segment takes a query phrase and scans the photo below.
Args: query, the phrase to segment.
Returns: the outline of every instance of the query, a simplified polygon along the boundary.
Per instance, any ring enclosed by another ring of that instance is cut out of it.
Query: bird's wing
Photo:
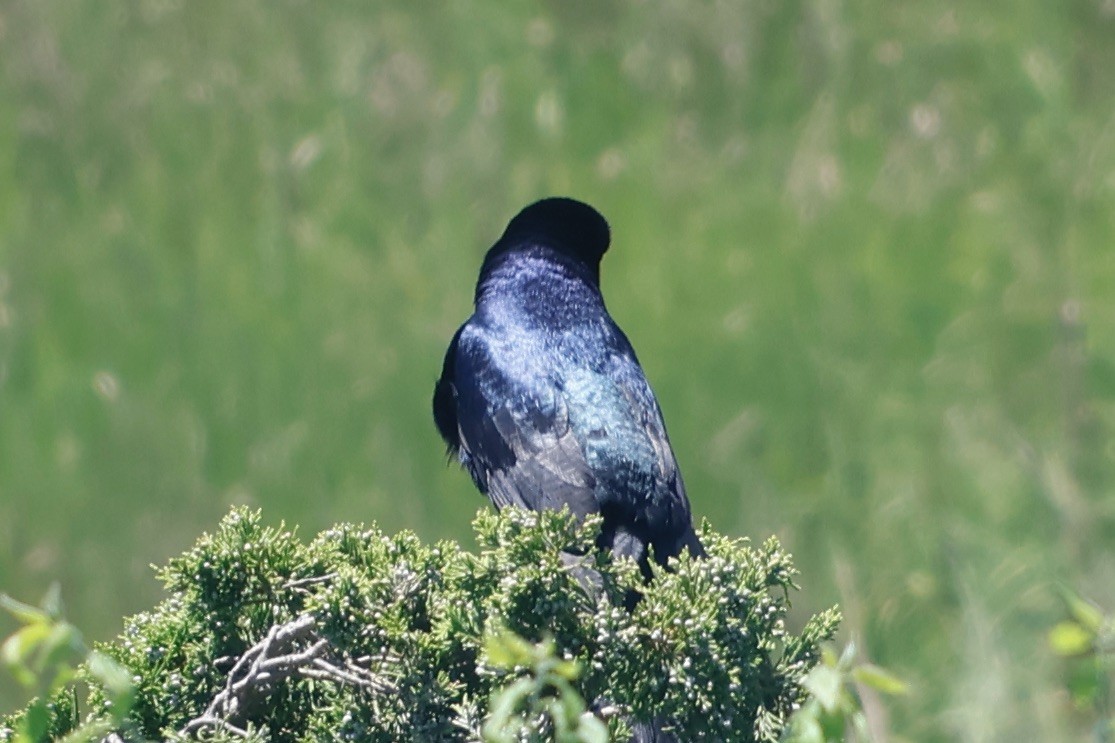
[[[618,385],[638,426],[653,450],[656,464],[656,480],[666,484],[681,500],[686,501],[684,486],[681,481],[678,466],[666,431],[663,417],[656,398],[633,353],[613,355],[613,375],[621,377],[626,382]]]
[[[505,353],[494,353],[484,336],[467,332],[460,337],[457,356],[456,383],[459,437],[474,479],[497,507],[513,505],[535,510],[567,506],[576,515],[583,516],[600,510],[594,495],[595,479],[571,427],[566,402],[552,380],[535,369],[515,368]]]
[[[459,338],[464,326],[461,326],[454,335],[445,355],[441,376],[436,383],[432,403],[433,415],[437,429],[445,442],[450,454],[456,454],[460,447],[457,417],[457,394],[454,380],[455,376],[456,358]]]
[[[620,350],[611,357],[611,376],[625,381],[618,385],[638,426],[654,453],[656,487],[646,505],[648,521],[659,523],[651,528],[651,535],[660,561],[668,556],[675,556],[685,549],[694,555],[704,555],[704,550],[692,527],[690,506],[682,477],[666,431],[664,420],[658,402],[630,346],[620,332]]]

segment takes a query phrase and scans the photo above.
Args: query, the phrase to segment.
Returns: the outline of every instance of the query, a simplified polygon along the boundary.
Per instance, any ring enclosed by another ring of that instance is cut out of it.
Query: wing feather
[[[600,510],[594,495],[595,479],[570,426],[567,404],[555,385],[528,375],[515,375],[503,367],[482,336],[466,333],[461,337],[458,363],[461,367],[457,392],[462,411],[459,430],[462,449],[471,460],[470,472],[497,508],[512,505],[535,510],[568,506],[573,513],[583,516]]]

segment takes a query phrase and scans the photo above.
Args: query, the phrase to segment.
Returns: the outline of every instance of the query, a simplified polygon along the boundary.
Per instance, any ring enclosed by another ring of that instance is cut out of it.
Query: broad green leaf
[[[551,672],[559,677],[572,680],[578,678],[580,671],[579,666],[575,661],[562,660],[555,664]]]
[[[27,710],[23,722],[23,731],[30,741],[40,741],[45,740],[50,718],[48,710],[45,703],[37,700]]]
[[[49,635],[42,644],[40,654],[34,666],[43,673],[58,668],[58,676],[68,675],[63,673],[61,669],[71,663],[79,662],[79,656],[83,655],[83,643],[81,635],[77,628],[67,622],[60,622],[51,627]],[[64,682],[56,678],[50,680],[52,687]]]
[[[794,717],[792,733],[790,739],[791,743],[825,743],[824,733],[819,720],[813,715],[804,710]],[[812,707],[813,712],[819,711],[817,707]]]
[[[817,666],[804,679],[803,684],[806,688],[817,700],[826,711],[831,712],[839,708],[842,685],[841,674],[832,667],[824,666]]]
[[[608,743],[608,729],[604,723],[589,712],[584,712],[580,717],[578,728],[578,733],[581,739],[585,743]]]
[[[53,619],[58,619],[62,617],[63,613],[63,605],[61,597],[61,587],[59,582],[55,581],[50,586],[42,601],[42,609]]]
[[[1066,681],[1066,685],[1074,703],[1080,710],[1087,710],[1093,708],[1101,692],[1101,673],[1094,662],[1072,663]]]
[[[490,722],[494,724],[504,724],[512,715],[522,699],[529,694],[533,686],[532,680],[528,678],[523,678],[516,681],[507,687],[497,695],[492,704]]]
[[[560,696],[560,699],[562,712],[567,719],[574,720],[581,714],[585,707],[584,701],[568,682],[564,679],[559,678],[554,680],[554,686]]]
[[[844,711],[827,711],[820,716],[820,721],[825,741],[841,742],[846,740],[846,736],[848,717]]]
[[[1048,642],[1053,651],[1062,656],[1075,656],[1089,652],[1092,648],[1095,637],[1094,633],[1074,621],[1066,620],[1060,622],[1051,629],[1048,635]]]
[[[93,651],[88,655],[87,664],[89,672],[103,684],[113,703],[112,715],[119,719],[126,715],[134,703],[135,689],[131,674],[126,668],[110,657],[98,651]]]
[[[841,670],[846,670],[851,667],[856,655],[856,646],[854,641],[847,644],[842,652],[836,667]]]
[[[1103,614],[1098,608],[1081,598],[1074,592],[1066,588],[1061,589],[1062,596],[1072,616],[1081,626],[1094,634],[1098,633],[1103,623]]]
[[[39,623],[44,623],[50,621],[50,616],[41,609],[19,601],[4,593],[0,593],[0,606],[22,623],[26,624]]]
[[[10,674],[15,678],[18,683],[26,689],[35,689],[38,684],[38,677],[26,665],[20,664],[8,664],[7,667]]]
[[[881,667],[871,664],[862,664],[852,671],[853,678],[860,683],[888,695],[899,695],[908,693],[908,684]]]
[[[494,666],[509,669],[519,666],[530,665],[533,657],[532,646],[513,632],[502,630],[491,634],[486,639],[485,645],[489,663]]]
[[[41,650],[42,645],[50,634],[51,628],[49,624],[43,623],[34,623],[26,626],[9,636],[0,649],[0,658],[6,666],[13,668],[18,667],[29,667],[33,659]]]

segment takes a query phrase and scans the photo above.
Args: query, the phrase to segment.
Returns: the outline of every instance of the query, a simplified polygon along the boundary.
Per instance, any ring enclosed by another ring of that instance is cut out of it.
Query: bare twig
[[[282,589],[286,590],[302,588],[308,586],[329,582],[337,577],[337,573],[329,573],[324,575],[292,580],[287,582],[282,585]]]
[[[224,689],[215,696],[202,714],[186,723],[178,732],[182,735],[189,735],[204,729],[219,729],[241,737],[248,737],[248,731],[242,728],[252,707],[265,697],[278,682],[296,676],[345,684],[377,693],[393,692],[394,686],[386,679],[352,661],[337,657],[328,641],[317,634],[315,618],[309,615],[303,615],[287,623],[273,626],[260,641],[243,653],[229,672]],[[361,657],[362,662],[372,662],[375,658]]]

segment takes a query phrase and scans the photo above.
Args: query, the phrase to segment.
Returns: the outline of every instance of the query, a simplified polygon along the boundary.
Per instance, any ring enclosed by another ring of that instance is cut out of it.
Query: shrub
[[[237,508],[223,519],[217,530],[159,571],[170,597],[154,610],[128,619],[122,638],[98,649],[129,670],[135,683],[134,703],[120,729],[123,737],[297,740],[317,738],[381,741],[476,740],[482,738],[490,700],[532,670],[488,656],[491,638],[512,634],[543,647],[566,666],[548,664],[570,688],[565,698],[585,700],[603,718],[613,739],[622,739],[631,720],[665,719],[684,740],[776,740],[804,695],[802,680],[819,659],[819,643],[831,636],[839,619],[835,608],[811,618],[797,635],[783,625],[795,570],[774,538],[757,547],[703,530],[708,559],[681,558],[645,585],[635,564],[592,549],[598,520],[578,524],[567,512],[482,511],[474,522],[480,550],[474,554],[449,541],[427,546],[409,531],[390,536],[373,527],[340,524],[305,544],[289,529],[264,526],[260,512]],[[87,720],[112,713],[111,696],[91,678]],[[642,597],[631,611],[624,602],[636,590]],[[534,734],[544,734],[547,722],[534,721]]]

